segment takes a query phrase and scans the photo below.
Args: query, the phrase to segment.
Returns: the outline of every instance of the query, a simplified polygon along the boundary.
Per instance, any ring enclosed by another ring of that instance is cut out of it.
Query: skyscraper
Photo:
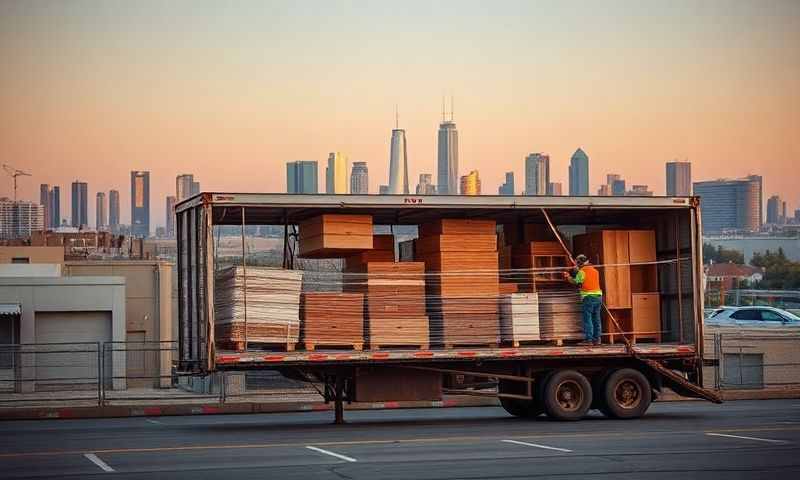
[[[509,196],[514,196],[514,172],[505,172],[505,183],[500,186],[498,190],[498,195]]]
[[[478,170],[472,170],[469,174],[461,177],[460,180],[460,191],[461,195],[468,195],[472,196],[481,194],[481,183]]]
[[[389,186],[387,185],[380,185],[379,188],[379,195],[385,195],[389,194]]]
[[[318,165],[316,161],[293,161],[286,164],[287,172],[287,193],[296,194],[318,194]]]
[[[347,157],[340,152],[330,152],[328,160],[328,164],[326,168],[326,194],[347,194],[348,187],[347,182]]]
[[[106,194],[103,192],[97,192],[96,197],[96,228],[98,231],[107,227],[108,225],[108,220],[106,200]]]
[[[782,205],[783,203],[780,196],[774,195],[768,199],[767,204],[767,212],[766,223],[775,225],[781,223],[781,218]]]
[[[131,171],[131,232],[134,237],[147,238],[150,233],[150,212],[149,171]]]
[[[759,202],[761,191],[761,184],[760,177],[753,176],[742,179],[706,181],[693,183],[694,194],[701,197],[700,204],[702,215],[702,226],[704,234],[719,233],[729,230],[750,231],[758,231],[761,227]]]
[[[368,194],[368,168],[366,162],[354,162],[352,168],[350,182],[350,193],[355,194]],[[406,193],[408,193],[406,188]]]
[[[541,153],[532,153],[525,158],[525,195],[531,196],[536,195],[547,195],[547,190],[549,183],[549,156]]]
[[[624,196],[626,193],[626,183],[624,179],[618,178],[619,179],[614,179],[610,185],[611,196]]]
[[[547,195],[558,196],[562,196],[563,194],[563,190],[562,183],[560,182],[551,182],[548,184]]]
[[[0,199],[0,239],[14,239],[30,237],[32,231],[42,230],[44,227],[44,207],[38,203],[27,201],[15,201],[4,197]]]
[[[585,152],[579,147],[571,157],[570,164],[568,169],[569,177],[569,195],[573,196],[582,195],[589,195],[589,159]]]
[[[88,184],[77,180],[72,183],[71,212],[71,226],[79,228],[84,228],[88,226]]]
[[[50,224],[46,227],[51,228],[57,228],[61,226],[60,205],[60,186],[53,186],[50,190],[48,197],[49,213],[50,219],[49,217]]]
[[[458,133],[456,125],[453,121],[452,102],[451,107],[450,121],[446,120],[443,102],[443,112],[442,122],[439,127],[438,134],[437,161],[437,193],[441,195],[456,195],[458,192],[459,183],[458,168]]]
[[[433,183],[432,178],[432,174],[423,174],[425,173],[419,175],[419,182],[416,187],[416,194],[421,195],[432,195],[436,194],[436,187]]]
[[[764,215],[763,208],[764,204],[763,199],[763,180],[762,176],[758,175],[750,175],[744,178],[753,183],[757,189],[758,207],[757,211],[758,213],[758,218],[759,230],[764,221]]]
[[[176,177],[176,203],[198,193],[200,189],[199,182],[195,182],[194,179],[193,174],[181,174]]]
[[[119,192],[116,190],[109,190],[109,226],[113,232],[119,227],[120,221],[120,207]]]
[[[399,129],[399,125],[396,120],[396,128],[392,130],[390,149],[389,182],[389,193],[394,194],[409,194],[409,188],[406,138],[404,129]]]
[[[175,236],[175,205],[177,201],[176,196],[167,196],[166,199],[166,235],[171,238]]]
[[[50,188],[48,184],[40,184],[40,199],[39,203],[43,206],[43,228],[46,229],[50,228],[52,222],[50,216],[50,210],[51,206],[50,201]]]
[[[666,163],[666,196],[690,196],[692,193],[691,170],[691,162],[684,162],[675,161]]]

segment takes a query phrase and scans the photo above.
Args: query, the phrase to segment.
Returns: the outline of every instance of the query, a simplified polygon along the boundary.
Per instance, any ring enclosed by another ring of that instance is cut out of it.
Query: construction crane
[[[3,164],[2,166],[5,171],[13,178],[14,186],[14,200],[16,203],[17,197],[17,177],[22,176],[31,176],[31,174],[21,170],[15,168],[7,164]]]

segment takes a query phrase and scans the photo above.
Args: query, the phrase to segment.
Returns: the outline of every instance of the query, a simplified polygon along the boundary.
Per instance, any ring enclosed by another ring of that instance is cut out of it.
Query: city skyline
[[[402,105],[408,148],[409,176],[432,171],[436,182],[437,138],[441,95],[457,99],[461,172],[478,168],[487,193],[495,190],[510,169],[521,184],[524,155],[534,149],[551,157],[551,181],[567,185],[569,158],[579,146],[591,158],[589,193],[594,193],[607,172],[620,171],[630,183],[650,185],[656,194],[664,195],[664,161],[689,158],[694,180],[762,174],[765,192],[779,194],[792,208],[800,203],[800,194],[784,171],[787,160],[800,157],[800,109],[796,85],[800,84],[799,30],[800,3],[780,1],[760,9],[758,4],[678,1],[603,6],[535,3],[458,4],[459,18],[452,20],[452,5],[415,3],[390,17],[379,5],[349,6],[322,3],[310,9],[289,4],[278,7],[246,1],[222,17],[211,2],[197,2],[189,19],[181,5],[164,4],[152,9],[146,1],[103,9],[81,2],[60,2],[44,7],[33,2],[4,2],[0,7],[0,49],[12,74],[0,77],[0,131],[4,132],[0,155],[34,176],[19,179],[19,199],[37,200],[39,184],[60,185],[67,209],[70,181],[79,175],[92,191],[120,190],[122,223],[130,224],[127,176],[134,168],[151,171],[151,198],[159,202],[174,191],[175,174],[188,171],[202,178],[204,191],[284,191],[283,164],[297,158],[323,162],[334,148],[370,164],[370,192],[387,180],[386,126],[394,122],[394,104]],[[0,196],[14,197],[10,179],[0,182]],[[164,225],[162,208],[153,208],[153,225]],[[424,5],[428,13],[422,22],[409,12]],[[535,31],[529,28],[531,18],[547,18]],[[404,59],[402,69],[385,60]],[[93,201],[87,218],[95,218]]]

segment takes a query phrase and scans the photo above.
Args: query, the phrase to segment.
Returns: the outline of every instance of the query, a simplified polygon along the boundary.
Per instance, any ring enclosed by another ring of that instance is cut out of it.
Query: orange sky
[[[693,2],[615,2],[613,7],[583,3],[496,2],[410,3],[399,13],[378,2],[362,5],[241,1],[222,8],[215,2],[0,2],[0,156],[3,162],[31,172],[33,177],[20,179],[20,198],[37,199],[39,183],[62,185],[62,218],[69,218],[69,187],[75,177],[88,182],[91,200],[98,190],[119,189],[122,194],[122,221],[129,221],[129,170],[151,170],[152,225],[163,224],[165,195],[174,194],[174,176],[193,172],[205,190],[285,191],[285,161],[318,160],[322,176],[328,151],[343,151],[353,161],[368,161],[371,191],[387,181],[390,132],[394,125],[394,107],[399,104],[401,128],[407,129],[410,175],[414,185],[420,172],[435,173],[436,137],[443,93],[455,96],[455,120],[459,129],[461,174],[478,168],[485,193],[496,193],[505,171],[514,169],[521,192],[524,156],[537,150],[551,154],[551,180],[566,183],[569,156],[579,146],[590,156],[590,188],[594,193],[607,172],[621,173],[629,183],[646,183],[658,194],[664,194],[664,162],[677,158],[692,161],[694,180],[759,173],[764,175],[765,195],[781,194],[792,209],[800,207],[795,166],[800,156],[800,1],[765,2],[719,1]],[[0,195],[11,196],[11,178],[0,181]]]

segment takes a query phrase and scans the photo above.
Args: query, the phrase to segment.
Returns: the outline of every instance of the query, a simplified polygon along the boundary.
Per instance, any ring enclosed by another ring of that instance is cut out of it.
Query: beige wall
[[[146,347],[130,345],[130,349],[145,348],[149,351],[129,355],[138,355],[147,358],[148,370],[152,376],[160,369],[161,386],[169,386],[170,380],[168,376],[171,369],[172,356],[167,345],[158,346],[150,342],[166,342],[175,340],[173,334],[172,264],[167,262],[139,260],[115,260],[105,261],[65,262],[64,276],[117,276],[125,278],[126,282],[126,328],[127,336],[133,339],[148,342]],[[153,383],[146,379],[128,382],[132,386],[149,386]]]
[[[13,258],[29,258],[29,263],[36,264],[59,264],[64,263],[64,251],[63,247],[42,247],[20,246],[2,246],[0,249],[0,264],[11,263]]]

